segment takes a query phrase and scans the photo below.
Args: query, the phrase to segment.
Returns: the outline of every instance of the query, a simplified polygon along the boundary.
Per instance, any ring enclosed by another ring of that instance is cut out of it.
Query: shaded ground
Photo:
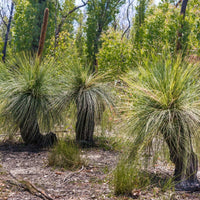
[[[19,185],[13,184],[13,180],[15,183],[15,177],[19,180],[24,180],[33,185],[49,197],[49,199],[59,200],[90,200],[94,199],[101,200],[111,199],[109,200],[120,199],[132,199],[129,197],[116,197],[113,193],[112,184],[109,183],[111,172],[116,165],[118,157],[118,153],[113,151],[107,151],[96,149],[84,150],[83,154],[87,162],[87,167],[83,167],[75,172],[58,170],[47,166],[48,151],[38,151],[31,147],[27,147],[21,144],[2,144],[0,147],[0,200],[6,199],[11,200],[33,200],[48,199],[44,196],[40,196],[36,193],[32,194]],[[149,188],[144,191],[137,190],[133,192],[134,198],[151,200],[158,199],[185,199],[196,200],[200,199],[200,193],[180,193],[169,191],[160,193],[160,188],[154,187]],[[159,164],[155,170],[170,174],[174,170],[166,167],[164,171]]]

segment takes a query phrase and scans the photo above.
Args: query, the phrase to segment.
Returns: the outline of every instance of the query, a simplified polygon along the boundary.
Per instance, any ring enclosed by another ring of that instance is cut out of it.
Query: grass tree
[[[200,122],[200,87],[198,75],[197,66],[192,65],[182,60],[181,57],[175,58],[164,53],[163,55],[153,55],[143,61],[139,68],[140,74],[138,79],[124,78],[129,87],[129,91],[131,95],[132,109],[130,109],[130,114],[129,127],[131,132],[134,136],[134,146],[130,156],[134,158],[138,152],[145,149],[145,146],[150,143],[157,134],[161,134],[169,149],[170,157],[175,166],[174,177],[177,189],[184,190],[196,190],[199,186],[199,182],[197,178],[198,162],[197,156],[194,152],[193,147],[193,140],[197,133]]]
[[[100,120],[104,110],[105,110],[106,106],[110,108],[113,106],[112,92],[109,86],[106,82],[106,75],[96,73],[92,75],[90,69],[82,66],[79,61],[77,61],[72,63],[72,67],[68,62],[68,66],[63,68],[62,76],[61,76],[63,87],[63,95],[59,99],[58,104],[58,108],[57,106],[58,111],[63,111],[64,108],[68,108],[68,106],[72,104],[76,106],[77,118],[75,130],[76,134],[76,141],[84,146],[90,146],[94,144],[93,137],[96,120]]]
[[[5,121],[6,127],[10,122],[15,127],[20,128],[20,131],[23,141],[28,144],[32,144],[37,145],[43,147],[51,146],[57,139],[55,134],[51,132],[45,135],[43,135],[40,131],[41,128],[43,133],[43,131],[49,131],[52,126],[57,120],[58,118],[56,110],[52,109],[53,100],[57,94],[59,85],[57,83],[55,74],[56,74],[54,62],[52,61],[45,61],[40,63],[39,60],[32,57],[30,55],[22,54],[23,55],[18,55],[6,62],[6,64],[1,64],[0,77],[0,91],[2,107],[2,116]]]

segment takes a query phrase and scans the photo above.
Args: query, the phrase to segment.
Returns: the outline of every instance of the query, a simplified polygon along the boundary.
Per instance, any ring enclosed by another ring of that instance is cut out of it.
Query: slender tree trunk
[[[93,100],[92,102],[92,98],[91,101],[85,101],[81,100],[78,104],[77,102],[77,113],[76,132],[76,141],[82,145],[85,146],[91,146],[94,144],[93,137],[94,129],[95,125],[94,116],[95,110]]]
[[[55,5],[55,30],[54,43],[54,55],[55,53],[57,42],[57,34],[56,30],[57,24],[57,10],[58,4],[57,0],[56,0]]]
[[[182,34],[182,30],[178,30],[178,37],[176,46],[176,50],[178,51],[182,49],[182,45],[181,41],[183,33]],[[188,0],[183,0],[181,8],[180,15],[184,16],[183,17],[183,21],[184,20],[186,11],[186,7],[187,7]],[[183,29],[183,24],[181,24],[181,29]]]
[[[175,164],[174,179],[176,183],[176,189],[181,190],[192,191],[199,190],[200,185],[198,179],[197,180],[198,162],[197,156],[194,152],[192,146],[191,137],[187,136],[183,133],[179,136],[174,136],[164,133],[164,138],[169,148],[170,156],[170,160]]]
[[[180,14],[184,16],[185,16],[187,4],[188,2],[188,0],[183,0],[181,8],[181,10]]]
[[[2,52],[3,54],[2,58],[3,62],[5,62],[6,54],[7,45],[8,41],[8,37],[10,32],[10,29],[12,18],[14,8],[14,4],[12,1],[11,6],[10,15],[8,24],[7,25],[7,31],[5,36],[4,47]]]

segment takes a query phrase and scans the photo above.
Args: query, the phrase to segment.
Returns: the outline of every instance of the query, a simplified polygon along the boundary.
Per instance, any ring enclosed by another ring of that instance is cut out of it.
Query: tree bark
[[[80,101],[82,102],[77,103],[77,113],[76,132],[76,141],[82,145],[83,146],[92,146],[94,143],[93,139],[94,127],[95,127],[94,114],[95,112],[94,103],[91,98],[91,101],[86,102]]]
[[[10,29],[12,18],[14,8],[14,4],[12,1],[11,6],[10,15],[8,24],[7,25],[7,31],[5,36],[4,47],[2,52],[3,54],[2,58],[3,62],[5,62],[6,54],[7,45],[8,41],[8,37],[10,32]]]
[[[37,120],[34,121],[29,124],[21,123],[20,126],[20,132],[23,140],[27,145],[32,144],[30,145],[35,145],[39,147],[45,148],[46,147],[50,147],[56,143],[57,142],[57,138],[55,134],[51,132],[45,135],[41,134],[39,128],[39,126]]]
[[[181,38],[182,40],[182,34],[183,36],[182,30],[178,30],[178,35],[177,33],[178,37],[176,46],[176,50],[178,51],[182,49]],[[185,17],[186,9],[188,1],[189,0],[183,0],[181,8],[180,15],[184,16],[183,17],[184,20]],[[183,24],[181,24],[181,29],[183,29]]]
[[[183,0],[181,8],[181,10],[180,14],[184,16],[185,16],[187,4],[188,2],[188,0]]]
[[[191,136],[188,136],[182,132],[180,136],[178,135],[173,136],[166,133],[163,134],[163,135],[166,142],[169,148],[170,156],[170,160],[174,163],[175,167],[174,176],[175,184],[176,182],[175,187],[177,190],[194,191],[199,190],[200,188],[199,182],[197,178],[198,164],[198,160],[197,156],[194,152],[192,146]]]

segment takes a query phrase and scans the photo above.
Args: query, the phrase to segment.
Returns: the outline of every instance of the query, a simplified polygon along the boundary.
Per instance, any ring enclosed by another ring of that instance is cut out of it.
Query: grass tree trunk
[[[56,141],[57,143],[57,138],[55,134],[51,132],[45,135],[41,134],[39,128],[39,126],[37,120],[33,121],[28,124],[21,123],[20,126],[20,132],[23,140],[26,144],[30,144],[35,145],[41,147],[48,147],[52,146]]]
[[[170,159],[174,164],[175,165],[174,178],[176,184],[175,187],[177,190],[181,190],[192,191],[199,190],[199,182],[197,178],[198,164],[198,162],[197,155],[194,153],[191,140],[191,137],[187,135],[182,132],[179,136],[173,136],[169,134],[163,134],[166,142],[169,148],[170,155]]]
[[[94,129],[95,125],[94,116],[95,112],[94,103],[91,98],[89,101],[84,101],[85,99],[86,98],[82,97],[81,101],[77,102],[77,113],[76,132],[76,141],[82,145],[83,146],[91,146],[94,144],[93,137]]]

